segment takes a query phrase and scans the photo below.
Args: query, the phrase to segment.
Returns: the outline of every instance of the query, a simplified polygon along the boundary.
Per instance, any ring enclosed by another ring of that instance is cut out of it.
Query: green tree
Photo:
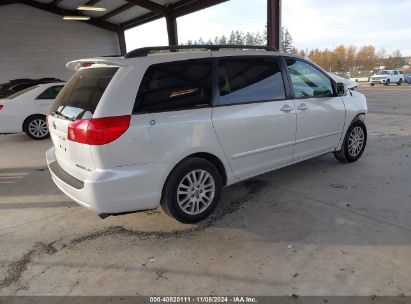
[[[227,44],[230,45],[234,45],[236,41],[236,35],[234,31],[232,31],[228,40]]]
[[[241,31],[236,30],[235,33],[236,38],[235,40],[235,44],[240,45],[246,44],[245,43],[245,36],[243,32]]]
[[[254,35],[249,32],[248,31],[245,37],[245,44],[248,45],[253,45],[254,43],[254,39],[255,41]]]
[[[262,35],[261,36],[260,32],[257,32],[255,35],[255,39],[254,41],[255,45],[261,45],[259,46],[266,45],[266,41]]]
[[[225,35],[222,35],[220,39],[218,44],[223,45],[229,44],[228,43],[227,39]]]
[[[287,28],[282,27],[281,32],[281,43],[280,50],[287,53],[290,53],[295,49],[293,43],[293,39]]]

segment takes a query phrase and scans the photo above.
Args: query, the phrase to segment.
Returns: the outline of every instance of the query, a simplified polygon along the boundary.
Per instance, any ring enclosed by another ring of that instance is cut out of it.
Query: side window
[[[285,90],[282,75],[276,59],[272,57],[250,57],[248,58],[227,58],[219,59],[218,73],[220,98],[219,99],[219,104],[224,105],[264,101],[281,100],[285,99]]]
[[[212,64],[211,60],[202,60],[189,60],[170,63],[157,64],[150,67],[144,76],[137,95],[135,106],[133,112],[150,112],[171,111],[202,107],[211,105],[212,69]]]
[[[291,79],[293,88],[294,88],[295,98],[309,98],[328,97],[333,96],[333,89],[331,80],[320,71],[311,65],[302,61],[295,59],[287,58],[286,62]]]
[[[63,87],[64,86],[54,86],[47,89],[36,98],[39,99],[55,99],[56,97]]]
[[[398,71],[394,71],[393,73],[394,75],[398,75]]]

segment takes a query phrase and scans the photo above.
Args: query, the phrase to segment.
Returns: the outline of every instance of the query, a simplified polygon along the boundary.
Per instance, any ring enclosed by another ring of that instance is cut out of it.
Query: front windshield
[[[390,73],[390,71],[382,70],[383,71],[378,71],[376,75],[389,75]]]

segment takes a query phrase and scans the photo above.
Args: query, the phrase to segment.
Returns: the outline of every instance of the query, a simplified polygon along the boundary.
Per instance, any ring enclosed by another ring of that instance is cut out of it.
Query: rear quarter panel
[[[212,108],[202,108],[204,109],[188,110],[148,114],[132,115],[131,125],[127,132],[112,144],[101,146],[92,146],[93,156],[97,168],[130,166],[134,165],[154,163],[160,163],[167,164],[168,169],[163,179],[164,182],[173,167],[188,156],[197,153],[208,153],[217,157],[224,165],[229,183],[231,183],[231,168],[216,136],[211,120]]]

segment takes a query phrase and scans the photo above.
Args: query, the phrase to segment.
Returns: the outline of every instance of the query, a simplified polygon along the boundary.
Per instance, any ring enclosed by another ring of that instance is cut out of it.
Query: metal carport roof
[[[167,25],[168,36],[170,45],[178,45],[177,26],[176,18],[228,1],[229,0],[0,0],[0,6],[3,5],[19,3],[63,16],[71,15],[86,16],[91,18],[85,21],[81,21],[110,31],[117,32],[121,51],[124,55],[126,51],[124,34],[124,30],[134,27],[165,17]],[[281,6],[281,0],[267,0],[268,22],[268,42],[270,46],[279,47],[280,10]],[[80,5],[97,6],[108,8],[106,12],[84,11],[79,11],[75,9]]]

